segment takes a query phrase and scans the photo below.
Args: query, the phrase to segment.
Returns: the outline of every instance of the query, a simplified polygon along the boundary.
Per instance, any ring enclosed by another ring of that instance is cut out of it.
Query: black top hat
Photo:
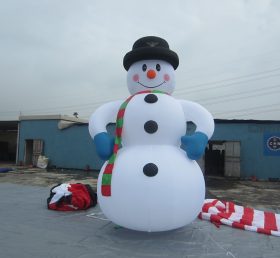
[[[179,59],[177,54],[173,51],[169,49],[169,45],[166,40],[163,39],[159,37],[151,36],[146,36],[148,37],[143,37],[139,39],[135,42],[133,46],[132,51],[129,52],[124,56],[123,63],[125,69],[128,70],[131,65],[137,61],[144,60],[149,60],[154,59],[163,60],[168,62],[174,67],[175,71],[179,64]]]

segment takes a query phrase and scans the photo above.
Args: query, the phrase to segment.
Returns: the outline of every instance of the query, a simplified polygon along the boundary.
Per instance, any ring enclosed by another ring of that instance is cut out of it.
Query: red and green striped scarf
[[[115,136],[115,140],[113,149],[113,153],[108,162],[105,168],[102,178],[101,192],[103,196],[111,196],[111,188],[112,174],[117,154],[118,151],[121,144],[122,138],[123,120],[126,108],[129,102],[135,95],[147,93],[161,93],[165,94],[167,93],[157,90],[145,90],[147,91],[142,91],[135,94],[126,99],[124,103],[121,105],[117,115],[116,124]]]

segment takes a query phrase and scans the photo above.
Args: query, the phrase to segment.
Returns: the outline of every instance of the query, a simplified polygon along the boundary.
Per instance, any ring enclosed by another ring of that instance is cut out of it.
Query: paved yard
[[[197,220],[187,226],[177,230],[161,233],[145,233],[137,232],[118,227],[108,221],[87,217],[87,214],[100,212],[98,206],[84,212],[54,212],[46,209],[46,198],[49,192],[48,187],[43,187],[4,183],[0,183],[0,201],[2,206],[0,216],[1,221],[0,230],[0,257],[29,257],[63,257],[67,258],[76,257],[86,258],[91,257],[203,257],[207,258],[232,257],[268,257],[279,257],[280,249],[279,238],[234,229],[224,226],[217,228],[208,222]]]
[[[241,181],[216,177],[206,177],[207,197],[210,198],[218,198],[224,200],[229,200],[245,206],[248,206],[263,210],[273,210],[280,213],[280,182],[267,182]],[[62,169],[47,171],[43,169],[15,167],[15,171],[7,173],[0,173],[0,183],[3,182],[37,186],[45,186],[50,187],[59,183],[74,182],[86,183],[91,185],[95,190],[96,187],[98,172],[91,172],[67,170]]]
[[[257,181],[243,181],[233,180],[222,178],[217,178],[213,177],[211,178],[206,178],[206,183],[208,191],[214,196],[218,198],[218,199],[232,201],[238,204],[251,207],[262,210],[273,210],[280,214],[280,182]]]
[[[84,258],[91,257],[198,257],[204,258],[237,257],[255,258],[262,257],[272,258],[280,257],[280,238],[235,229],[225,226],[217,227],[206,221],[196,220],[191,224],[180,229],[162,233],[146,233],[133,231],[121,228],[108,221],[102,219],[98,206],[89,210],[81,212],[58,212],[47,210],[46,205],[46,200],[49,194],[50,186],[62,182],[71,181],[95,184],[94,174],[80,174],[61,171],[50,172],[34,169],[8,173],[0,175],[0,201],[1,205],[0,214],[0,257],[6,258],[23,257],[63,257],[67,258],[76,257]],[[208,192],[224,199],[249,204],[253,207],[268,209],[278,209],[279,195],[279,183],[235,181],[213,178],[207,178]],[[92,213],[96,213],[98,218],[87,217]],[[269,204],[269,195],[272,200]],[[247,197],[251,194],[255,196]]]
[[[59,183],[74,182],[86,183],[92,185],[95,189],[97,181],[98,172],[89,172],[77,170],[71,170],[61,169],[46,171],[48,170],[37,168],[33,168],[19,167],[13,166],[14,171],[6,173],[0,173],[0,182],[6,182],[25,185],[42,186],[46,186],[50,187]]]

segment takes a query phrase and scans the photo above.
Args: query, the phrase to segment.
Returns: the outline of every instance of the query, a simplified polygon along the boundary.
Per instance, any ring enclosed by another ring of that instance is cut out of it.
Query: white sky
[[[72,115],[74,111],[79,113],[79,117],[86,118],[101,104],[115,99],[124,99],[129,95],[126,84],[126,72],[122,65],[123,56],[131,50],[133,43],[142,36],[153,35],[163,37],[180,58],[180,64],[176,72],[176,82],[175,97],[195,101],[207,108],[215,118],[236,119],[263,119],[280,120],[280,0],[174,0],[170,1],[154,0],[133,1],[129,0],[105,0],[101,1],[93,0],[74,1],[68,0],[53,1],[41,0],[0,0],[0,85],[1,89],[0,100],[0,120],[17,119],[20,112],[24,115],[43,114],[61,114]]]

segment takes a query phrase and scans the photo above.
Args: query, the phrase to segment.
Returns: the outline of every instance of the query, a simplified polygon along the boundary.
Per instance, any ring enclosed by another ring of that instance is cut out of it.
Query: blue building
[[[280,179],[280,121],[238,120],[226,120],[216,119],[214,135],[208,145],[204,156],[199,163],[206,175],[212,175],[245,178],[255,177],[259,179]],[[44,155],[49,158],[50,165],[63,168],[85,169],[88,165],[91,169],[99,170],[103,163],[96,154],[93,142],[88,133],[88,121],[72,117],[56,115],[57,116],[21,116],[19,124],[18,151],[17,163],[22,162],[26,164],[34,164],[39,155]],[[109,131],[114,132],[114,125],[109,125]]]
[[[96,170],[100,169],[102,162],[97,156],[93,142],[89,134],[87,121],[78,118],[58,115],[51,115],[47,116],[21,116],[19,120],[19,134],[18,157],[17,163],[23,163],[26,165],[36,165],[37,160],[39,155],[45,155],[49,160],[49,165],[57,168],[84,169],[87,167]]]
[[[206,174],[214,174],[246,178],[255,177],[261,179],[269,179],[280,178],[280,121],[239,120],[225,120],[215,119],[215,132],[206,150],[204,158],[205,172]]]

